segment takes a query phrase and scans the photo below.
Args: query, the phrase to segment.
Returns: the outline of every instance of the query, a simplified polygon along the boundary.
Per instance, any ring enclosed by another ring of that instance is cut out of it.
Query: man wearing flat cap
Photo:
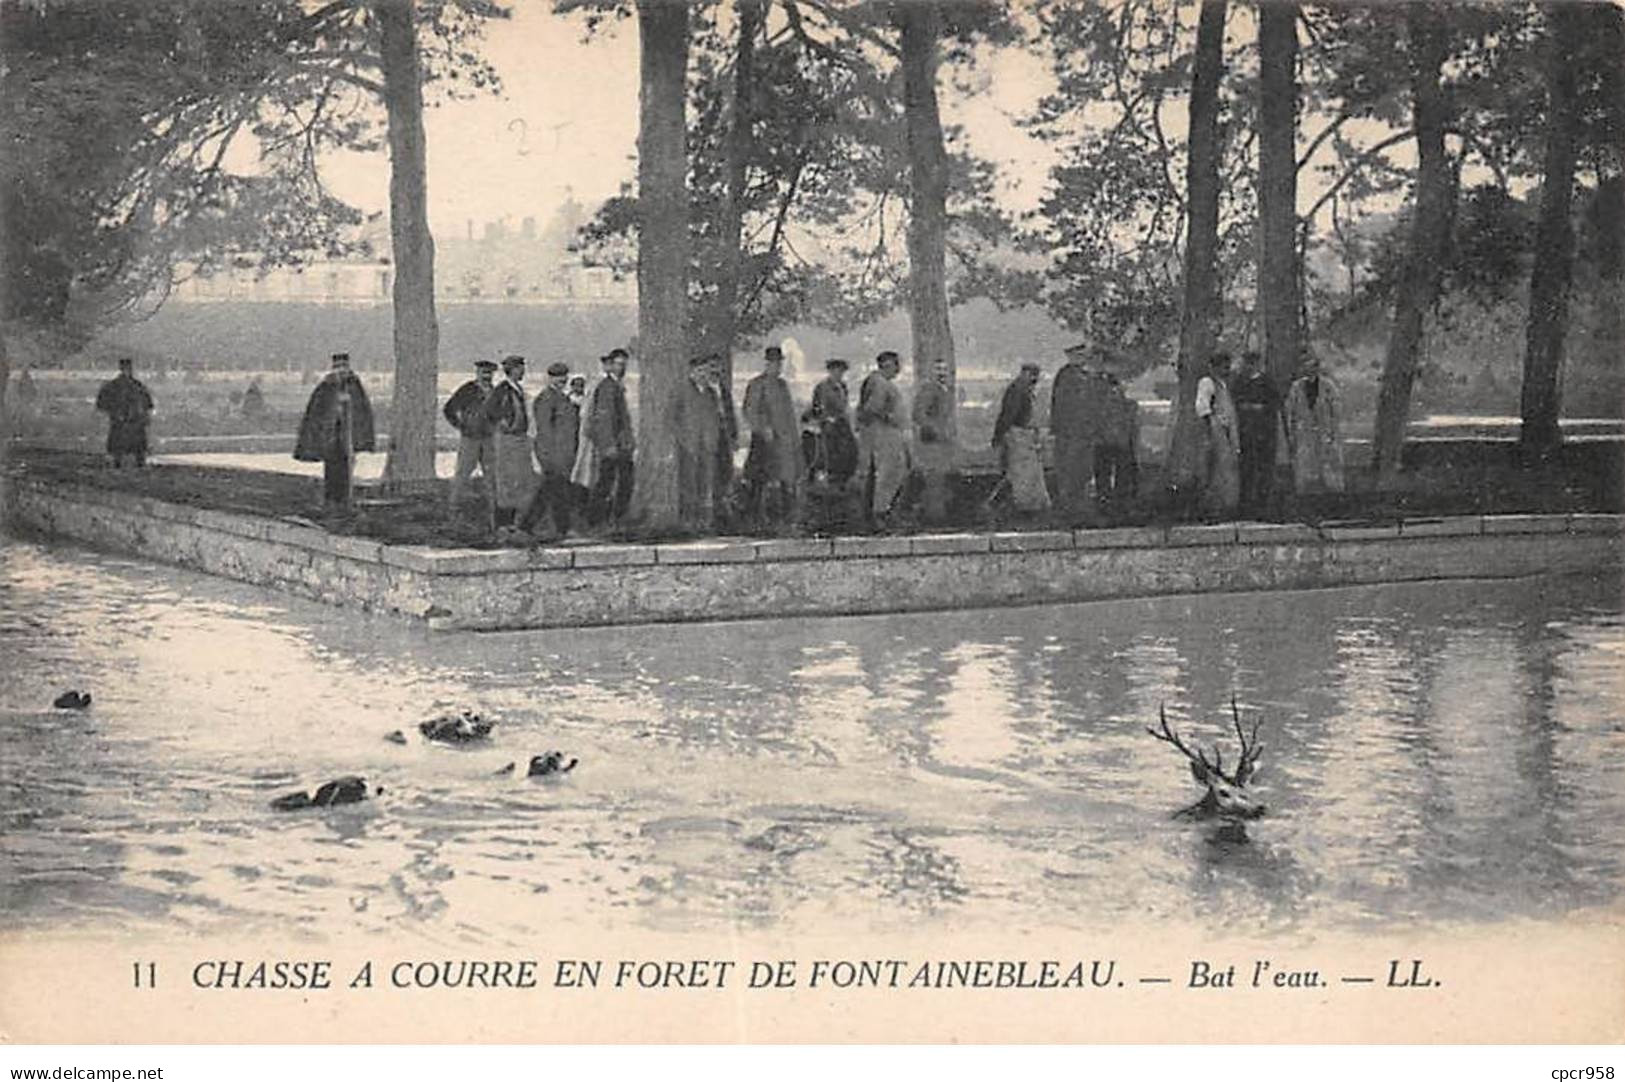
[[[698,356],[688,361],[688,377],[678,386],[675,413],[678,450],[679,515],[684,525],[702,532],[710,529],[715,521],[715,487],[718,480],[718,461],[723,431],[721,416],[723,404],[712,376],[710,357]]]
[[[324,466],[324,506],[331,510],[347,510],[350,504],[355,453],[375,450],[374,418],[364,386],[350,367],[348,353],[334,353],[331,358],[331,368],[313,390],[302,419],[293,458],[302,461],[321,461]]]
[[[1089,487],[1094,475],[1096,446],[1105,438],[1109,421],[1111,386],[1104,373],[1093,364],[1095,349],[1088,343],[1079,343],[1064,350],[1067,361],[1057,372],[1053,383],[1050,425],[1054,441],[1054,468],[1057,505],[1069,525],[1094,524],[1100,520],[1099,510],[1089,496]]]
[[[815,386],[810,406],[802,418],[809,428],[809,438],[803,448],[813,486],[821,492],[841,491],[849,484],[857,468],[858,450],[851,423],[849,393],[844,380],[850,364],[845,359],[833,358],[826,362],[827,377]]]
[[[529,506],[535,493],[536,477],[532,463],[528,403],[523,387],[525,359],[517,355],[509,355],[501,362],[504,379],[494,387],[486,402],[485,413],[493,431],[496,465],[495,477],[496,499],[493,527],[498,530],[515,526],[519,513]]]
[[[735,477],[735,456],[739,440],[739,422],[732,392],[730,374],[720,353],[711,353],[706,358],[706,375],[717,401],[719,429],[712,491],[716,524],[727,525],[733,517],[731,498]]]
[[[475,377],[461,385],[445,404],[443,411],[445,419],[460,433],[455,470],[451,485],[450,508],[454,513],[467,484],[477,467],[487,496],[494,501],[495,448],[491,425],[485,414],[485,405],[493,389],[493,378],[498,366],[493,360],[479,360],[474,363]]]
[[[581,421],[581,435],[571,481],[589,492],[587,514],[593,525],[620,520],[629,507],[633,485],[635,439],[624,387],[624,381],[629,353],[617,347],[601,358],[602,376],[589,392]]]
[[[1036,419],[1035,392],[1041,373],[1040,365],[1032,362],[1022,363],[1017,375],[1002,393],[991,442],[999,453],[1001,469],[1012,505],[1018,513],[1029,515],[1048,510],[1051,504],[1043,473],[1041,432]]]
[[[897,353],[888,350],[877,355],[875,371],[865,378],[860,390],[857,418],[859,453],[859,475],[869,486],[869,511],[873,525],[883,529],[890,524],[894,504],[908,475],[910,464],[905,427],[903,397],[894,384],[901,367]]]
[[[545,514],[550,512],[553,520],[552,537],[564,536],[570,531],[574,491],[569,479],[578,451],[579,409],[566,391],[571,373],[565,362],[554,362],[547,367],[548,384],[537,396],[533,404],[535,458],[541,470],[540,485],[520,524],[522,530],[532,530]]]

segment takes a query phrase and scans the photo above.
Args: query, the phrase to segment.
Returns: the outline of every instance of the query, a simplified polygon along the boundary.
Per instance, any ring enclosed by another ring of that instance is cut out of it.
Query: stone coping
[[[1409,519],[1391,523],[1292,523],[1242,522],[1054,530],[922,533],[913,535],[778,539],[727,537],[663,543],[570,544],[493,550],[386,544],[366,538],[330,533],[313,524],[182,505],[117,490],[13,478],[10,484],[57,498],[110,507],[155,518],[438,576],[466,576],[515,571],[691,565],[743,564],[857,558],[894,558],[966,554],[1239,545],[1262,546],[1314,543],[1519,534],[1625,534],[1625,514],[1592,513],[1477,515]]]

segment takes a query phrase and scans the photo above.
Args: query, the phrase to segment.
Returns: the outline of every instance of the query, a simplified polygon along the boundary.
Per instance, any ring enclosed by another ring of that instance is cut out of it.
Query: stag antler
[[[1234,725],[1240,744],[1240,759],[1233,773],[1224,770],[1222,750],[1215,743],[1214,758],[1210,761],[1200,749],[1192,750],[1169,725],[1164,706],[1159,704],[1160,730],[1147,726],[1147,732],[1154,737],[1173,746],[1185,755],[1189,761],[1193,775],[1199,784],[1206,784],[1209,774],[1238,787],[1244,787],[1257,770],[1257,764],[1264,747],[1257,739],[1260,720],[1256,718],[1250,733],[1244,730],[1235,696],[1232,696],[1232,712]]]
[[[1170,728],[1163,703],[1159,705],[1160,730],[1147,726],[1146,731],[1156,739],[1170,744],[1185,755],[1190,763],[1190,769],[1198,784],[1207,784],[1209,774],[1217,774],[1222,777],[1216,764],[1210,762],[1200,750],[1193,750],[1182,741],[1177,732]]]
[[[1232,780],[1237,786],[1245,786],[1257,769],[1257,763],[1264,747],[1257,739],[1261,718],[1255,718],[1250,734],[1244,733],[1237,703],[1234,694],[1232,700],[1232,712],[1234,725],[1240,744],[1240,760]]]

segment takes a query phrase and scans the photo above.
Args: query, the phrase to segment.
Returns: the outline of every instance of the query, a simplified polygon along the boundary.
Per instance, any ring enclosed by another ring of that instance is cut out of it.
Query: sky
[[[590,206],[615,193],[634,175],[638,104],[638,45],[635,19],[608,22],[587,42],[581,16],[553,14],[551,0],[513,0],[511,20],[490,22],[483,51],[502,79],[502,94],[444,103],[425,111],[430,229],[439,237],[461,236],[471,221],[477,234],[483,222],[507,216],[516,222],[531,214],[542,220],[569,195]],[[1035,205],[1049,165],[1048,151],[1018,128],[1013,117],[1027,110],[1048,85],[1043,60],[1036,56],[1007,50],[993,59],[978,82],[981,92],[968,101],[943,94],[945,120],[964,124],[974,150],[1005,165],[1006,200],[1021,210]],[[383,211],[388,206],[388,157],[383,153],[329,155],[323,164],[323,178],[336,195],[367,211]]]

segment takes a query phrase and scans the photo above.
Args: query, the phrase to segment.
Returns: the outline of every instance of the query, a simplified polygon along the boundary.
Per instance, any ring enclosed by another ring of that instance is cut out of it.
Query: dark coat
[[[847,483],[857,469],[858,449],[851,423],[849,392],[845,384],[831,376],[816,384],[806,417],[815,427],[814,437],[804,449],[811,470],[825,474],[828,480],[838,485]]]
[[[488,389],[477,380],[469,380],[459,387],[446,403],[442,411],[448,422],[464,436],[476,440],[483,440],[491,434],[491,425],[484,412],[485,404],[494,387]]]
[[[796,485],[804,469],[795,410],[789,387],[783,379],[763,373],[752,379],[746,387],[743,409],[745,420],[751,431],[751,442],[746,471],[748,477]]]
[[[922,383],[915,392],[912,408],[916,444],[915,459],[917,465],[923,470],[947,470],[953,465],[955,447],[952,437],[951,427],[954,407],[953,395],[948,386],[931,379]]]
[[[635,442],[623,384],[619,380],[605,377],[594,388],[588,408],[588,436],[598,457],[631,457]]]
[[[132,376],[122,373],[101,386],[96,399],[96,409],[107,414],[110,422],[106,449],[111,454],[146,452],[148,420],[154,407],[152,398],[143,384]]]
[[[569,475],[574,465],[578,448],[579,410],[573,401],[564,393],[549,385],[536,398],[533,405],[535,424],[534,442],[536,459],[544,471]]]
[[[1026,428],[1032,426],[1034,387],[1021,377],[1017,377],[1005,389],[1001,397],[1000,407],[993,431],[992,444],[996,446],[1001,444],[1007,432],[1014,428]]]
[[[485,401],[484,415],[493,433],[508,435],[526,435],[529,430],[529,417],[523,388],[504,380],[495,386]]]
[[[1093,443],[1105,443],[1111,423],[1111,381],[1105,374],[1090,371],[1077,363],[1067,363],[1057,373],[1053,383],[1050,428],[1057,438],[1080,439]]]
[[[374,418],[363,384],[353,371],[340,376],[330,372],[313,390],[301,422],[294,457],[301,461],[322,461],[332,454],[375,450]],[[345,449],[341,434],[347,427],[349,435],[349,447]],[[347,410],[341,390],[348,395]]]

